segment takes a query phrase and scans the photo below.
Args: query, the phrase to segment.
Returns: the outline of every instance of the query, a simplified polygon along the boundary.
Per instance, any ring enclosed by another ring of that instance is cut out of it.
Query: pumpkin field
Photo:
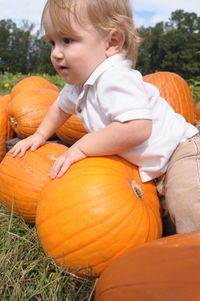
[[[51,181],[48,176],[53,162],[65,149],[83,136],[86,132],[79,120],[74,115],[68,119],[64,125],[60,127],[49,141],[34,152],[28,150],[23,158],[13,158],[8,151],[8,141],[27,137],[34,133],[48,108],[56,98],[65,83],[58,75],[50,76],[46,74],[23,75],[19,74],[5,73],[0,75],[0,209],[0,300],[27,301],[94,301],[97,282],[98,278],[114,259],[130,250],[168,235],[164,228],[162,221],[160,203],[153,182],[141,183],[137,167],[117,156],[97,157],[90,157],[75,163],[62,178]],[[145,81],[155,84],[164,98],[181,114],[191,123],[197,123],[195,109],[200,100],[200,82],[192,79],[185,81],[175,73],[165,72],[160,72],[144,76]],[[33,103],[38,103],[40,115],[37,115],[37,109]],[[168,93],[169,89],[174,89],[174,93]],[[116,186],[117,191],[112,188]]]
[[[24,78],[31,75],[26,75],[19,73],[14,74],[7,72],[6,72],[3,74],[0,73],[0,95],[4,95],[10,92],[13,86],[18,82]],[[190,79],[189,78],[188,83],[193,94],[194,100],[195,103],[200,102],[200,81],[195,79]],[[60,76],[59,75],[55,75],[41,74],[39,75],[53,83],[60,88],[62,88],[64,84],[64,82]]]

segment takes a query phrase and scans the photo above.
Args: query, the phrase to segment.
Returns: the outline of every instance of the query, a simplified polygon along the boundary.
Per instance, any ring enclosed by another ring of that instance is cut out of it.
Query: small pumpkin
[[[39,76],[30,76],[23,79],[20,81],[12,88],[11,93],[11,97],[12,99],[16,96],[22,92],[29,90],[37,89],[41,88],[48,89],[56,90],[54,91],[59,92],[59,88],[55,85],[47,80]]]
[[[56,135],[66,144],[71,145],[74,143],[87,133],[81,121],[76,115],[72,115],[58,130],[57,128]]]
[[[44,117],[52,103],[55,101],[58,96],[58,92],[54,90],[41,88],[40,89],[28,90],[20,94],[13,98],[9,105],[8,110],[9,116],[11,123],[13,129],[19,138],[25,138],[33,134],[36,130],[44,118]]]
[[[50,181],[49,174],[52,166],[56,158],[66,151],[67,147],[63,145],[54,143],[47,143],[33,152],[33,151],[28,150],[22,158],[17,157],[13,158],[11,154],[8,152],[0,164],[0,201],[6,206],[8,210],[11,210],[13,204],[14,214],[22,216],[27,222],[34,223],[35,221],[36,209],[38,201],[39,200],[41,191],[46,183]]]
[[[42,192],[38,205],[36,219],[36,224],[38,235],[44,250],[47,255],[53,257],[58,265],[68,267],[75,272],[79,274],[98,276],[112,260],[128,250],[146,242],[159,238],[162,234],[162,224],[160,212],[160,204],[157,195],[156,188],[152,182],[142,183],[137,168],[128,162],[116,156],[109,156],[107,157],[90,157],[73,164],[64,176],[47,183]]]
[[[96,301],[139,301],[137,300],[146,301],[152,300],[157,301],[166,301],[170,300],[183,301],[194,301],[199,300],[200,296],[199,286],[200,282],[200,231],[173,235],[150,242],[131,250],[119,257],[107,267],[98,280],[96,290]]]
[[[167,100],[167,102],[171,105],[175,112],[181,114],[188,122],[193,123],[195,122],[195,111],[193,97],[190,89],[187,83],[182,77],[175,73],[169,72],[158,72],[150,74],[143,77],[144,81],[145,81],[154,85],[157,87],[160,93],[161,97]]]
[[[6,94],[8,95],[0,96],[0,136],[1,134],[0,141],[0,161],[2,160],[5,155],[6,151],[6,140],[11,139],[13,136],[13,131],[9,120],[8,113],[8,105],[11,99],[10,94]]]

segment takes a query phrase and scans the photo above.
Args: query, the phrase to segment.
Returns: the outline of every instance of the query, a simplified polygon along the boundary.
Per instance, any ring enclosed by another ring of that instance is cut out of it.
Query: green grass
[[[64,80],[57,74],[53,76],[51,76],[47,74],[29,74],[25,75],[20,73],[14,74],[10,73],[6,73],[4,74],[0,73],[0,95],[4,95],[10,93],[11,90],[13,86],[19,82],[21,80],[29,76],[33,75],[40,76],[46,79],[55,84],[58,88],[62,89],[62,88],[64,85]]]
[[[193,94],[194,102],[195,104],[199,102],[200,102],[200,81],[195,80],[191,79],[188,82],[189,85],[192,93]]]
[[[0,296],[0,300],[19,301],[35,300],[46,301],[94,301],[95,280],[76,276],[57,266],[52,259],[47,257],[44,253],[40,245],[37,235],[35,227],[26,223],[22,218],[16,217],[9,212],[0,204]]]

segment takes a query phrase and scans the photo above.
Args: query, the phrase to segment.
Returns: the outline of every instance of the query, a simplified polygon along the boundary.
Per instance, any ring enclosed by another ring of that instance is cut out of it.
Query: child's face
[[[67,83],[72,85],[77,84],[81,84],[85,82],[100,63],[101,63],[107,58],[106,53],[107,44],[107,39],[102,37],[98,31],[93,27],[87,18],[84,19],[84,27],[82,27],[78,24],[74,22],[72,24],[73,29],[77,32],[77,36],[68,35],[67,33],[63,33],[56,30],[51,21],[48,11],[46,11],[44,17],[43,26],[44,24],[45,34],[46,40],[50,42],[52,46],[51,55],[51,60],[53,65],[55,69],[63,78]],[[88,26],[85,29],[85,24]]]

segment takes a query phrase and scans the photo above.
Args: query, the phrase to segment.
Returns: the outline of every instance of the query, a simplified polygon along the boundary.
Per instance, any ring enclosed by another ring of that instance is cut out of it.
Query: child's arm
[[[75,162],[85,158],[88,156],[99,156],[117,154],[121,153],[130,149],[142,143],[150,137],[152,128],[152,121],[147,119],[138,119],[123,123],[117,122],[113,122],[107,127],[96,132],[86,134],[74,144],[56,161],[50,174],[50,176],[52,179],[56,177],[61,177],[71,165]]]
[[[18,142],[10,151],[10,152],[14,158],[18,153],[21,158],[29,148],[33,151],[34,151],[40,146],[44,144],[48,138],[52,136],[55,133],[56,129],[60,127],[70,116],[70,115],[66,113],[61,109],[58,107],[57,102],[54,102],[51,106],[44,119],[34,134]]]

